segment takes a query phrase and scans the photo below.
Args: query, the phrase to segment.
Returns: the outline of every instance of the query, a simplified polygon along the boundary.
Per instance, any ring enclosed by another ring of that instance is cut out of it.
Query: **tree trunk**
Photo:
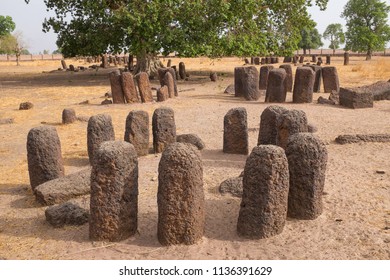
[[[335,55],[335,51],[336,51],[334,47],[333,52],[333,57]]]
[[[17,66],[20,66],[20,54],[16,54],[16,60]]]
[[[307,53],[307,51],[304,47],[303,49],[303,54],[306,55]]]
[[[157,73],[158,68],[163,67],[165,67],[155,54],[145,54],[143,55],[137,55],[137,63],[133,72],[135,74],[134,75],[139,73],[142,72],[146,72],[149,76],[149,77],[153,78],[158,76],[158,71]]]
[[[372,51],[370,48],[367,52],[366,57],[367,62],[369,60],[371,60],[372,56]]]

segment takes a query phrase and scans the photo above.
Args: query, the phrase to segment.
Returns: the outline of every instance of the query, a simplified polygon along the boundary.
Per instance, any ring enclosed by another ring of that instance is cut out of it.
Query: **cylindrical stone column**
[[[103,143],[97,151],[92,167],[91,176],[90,220],[89,223],[89,236],[91,240],[121,241],[135,234],[137,230],[138,200],[138,165],[137,154],[133,146],[129,143],[122,141],[109,141]]]
[[[89,160],[90,164],[92,164],[95,152],[100,146],[102,142],[115,140],[115,135],[111,117],[110,115],[103,114],[99,114],[89,118],[87,130],[87,143]]]
[[[224,118],[223,148],[223,153],[241,154],[248,155],[248,136],[247,117],[247,113],[245,108],[233,108],[228,111]]]
[[[245,165],[243,179],[243,193],[240,208],[237,226],[237,231],[240,236],[253,239],[267,238],[281,233],[284,227],[287,215],[287,211],[289,184],[289,175],[287,158],[283,149],[273,145],[262,145],[254,148],[247,160]]]
[[[344,55],[344,65],[349,65],[349,52],[345,52]]]
[[[285,85],[287,92],[292,92],[293,88],[293,77],[292,68],[290,64],[284,64],[279,66],[281,67],[279,68],[283,68],[286,72]]]
[[[281,68],[275,68],[277,69],[273,69],[269,72],[267,85],[265,102],[269,102],[284,103],[286,99],[286,95],[287,93],[285,81],[287,75],[285,69]]]
[[[324,88],[324,92],[327,93],[332,93],[332,91],[340,92],[340,87],[338,75],[337,68],[332,66],[322,67],[322,73]]]
[[[313,90],[315,79],[315,74],[313,70],[311,68],[307,67],[298,67],[296,70],[295,80],[294,82],[293,99],[293,103],[311,103],[313,100]]]
[[[331,64],[331,56],[330,55],[326,55],[326,64],[329,65]]]
[[[77,119],[75,111],[73,108],[67,108],[63,110],[62,115],[62,123],[64,124],[68,124],[73,123],[78,120]]]
[[[64,176],[64,171],[63,160],[61,152],[61,144],[55,127],[47,126],[41,126],[30,129],[27,138],[27,159],[30,182],[31,187],[33,191],[39,185],[48,181]]]
[[[311,133],[297,133],[290,137],[287,144],[286,153],[289,165],[290,183],[288,203],[288,216],[292,218],[301,219],[315,219],[322,213],[323,207],[322,199],[325,180],[325,176],[327,161],[327,150],[325,144],[315,135]]]
[[[145,111],[131,111],[128,115],[126,119],[125,133],[124,137],[124,141],[131,143],[134,147],[136,151],[138,156],[148,155],[149,151],[149,114]]]
[[[184,80],[186,77],[186,71],[184,62],[180,62],[179,65],[179,73],[180,79]]]
[[[173,84],[174,88],[173,87],[174,95],[170,94],[170,97],[178,96],[177,81],[177,77],[176,72],[174,68],[158,68],[158,74],[161,87],[162,86],[167,85],[170,91],[172,91],[172,86],[169,85],[167,79],[166,74],[168,71],[171,75],[173,80]]]
[[[204,202],[203,179],[203,167],[200,153],[193,145],[184,143],[174,143],[167,146],[163,153],[159,164],[158,187],[157,201],[158,203],[158,240],[163,245],[169,245],[182,244],[189,245],[194,244],[201,239],[204,233],[205,217]]]
[[[174,112],[171,108],[163,107],[155,110],[152,119],[153,142],[154,152],[156,153],[160,153],[164,150],[166,146],[172,143],[176,142],[176,128],[174,116]]]
[[[119,70],[115,70],[117,71],[110,72],[109,75],[110,82],[111,86],[111,90],[113,102],[115,104],[124,104],[125,102],[124,96],[122,88],[121,80],[121,76]]]
[[[135,76],[137,83],[139,91],[140,96],[142,103],[151,102],[153,101],[152,91],[149,79],[149,75],[145,72],[141,72]]]
[[[261,115],[260,122],[260,128],[258,137],[258,141],[257,145],[270,145],[268,144],[276,145],[277,141],[278,127],[278,120],[280,115],[288,111],[286,108],[276,105],[272,105],[265,108]]]
[[[308,123],[306,115],[304,111],[300,110],[296,110],[292,109],[294,110],[289,110],[281,114],[278,118],[278,124],[277,133],[276,144],[284,149],[286,149],[288,138],[295,133],[308,132]]]
[[[127,103],[136,103],[140,102],[135,84],[133,75],[129,72],[123,72],[121,76],[121,84],[124,96],[125,99]]]
[[[163,83],[164,85],[162,86],[167,86],[168,90],[168,97],[170,98],[174,98],[175,96],[175,82],[171,73],[170,72],[166,72],[164,76]]]
[[[270,65],[265,65],[260,68],[259,81],[259,89],[262,90],[266,90],[267,88],[269,72],[273,69],[274,69],[274,66]]]
[[[314,83],[313,88],[313,92],[319,93],[321,90],[322,72],[322,68],[321,66],[313,65],[309,65],[310,68],[314,71],[315,75]]]
[[[235,97],[243,97],[247,100],[252,101],[258,100],[260,98],[259,83],[259,76],[257,68],[254,66],[247,66],[243,67],[236,67],[234,73],[234,77]]]

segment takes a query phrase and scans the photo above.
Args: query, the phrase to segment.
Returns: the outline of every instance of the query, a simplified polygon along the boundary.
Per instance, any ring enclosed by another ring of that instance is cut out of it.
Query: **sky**
[[[20,31],[28,50],[33,54],[43,53],[44,50],[48,50],[50,54],[57,49],[56,42],[56,36],[53,32],[45,33],[42,30],[42,23],[46,17],[50,17],[50,13],[46,11],[46,7],[43,0],[30,0],[30,4],[27,5],[24,0],[0,0],[0,15],[7,16],[5,15],[11,16],[16,25],[16,31]],[[345,26],[345,20],[340,17],[344,7],[348,0],[329,0],[327,10],[325,11],[320,11],[317,6],[309,8],[309,11],[312,16],[313,20],[317,22],[317,28],[320,34],[322,34],[330,23],[340,23]],[[329,41],[323,40],[324,44],[323,48],[328,48],[329,44]],[[386,4],[390,5],[390,0],[386,0]]]

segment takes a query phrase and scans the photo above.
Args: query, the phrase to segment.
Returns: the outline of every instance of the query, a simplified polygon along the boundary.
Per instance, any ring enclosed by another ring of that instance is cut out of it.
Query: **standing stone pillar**
[[[30,183],[33,192],[37,186],[51,180],[64,176],[64,171],[63,160],[61,152],[61,144],[55,127],[47,126],[41,126],[30,129],[27,138],[27,159]]]
[[[344,55],[344,65],[349,65],[349,52],[345,52]]]
[[[302,64],[304,63],[304,57],[302,54],[299,58],[299,63]]]
[[[184,80],[186,77],[186,71],[184,62],[180,62],[179,65],[179,73],[180,79]]]
[[[194,244],[201,239],[204,233],[205,223],[205,219],[203,181],[203,167],[200,153],[192,144],[178,143],[173,143],[166,148],[163,153],[159,164],[158,187],[157,201],[158,205],[158,240],[163,245],[173,245],[182,244],[189,245]]]
[[[65,70],[67,69],[66,61],[63,59],[61,61],[62,68]]]
[[[136,87],[134,82],[134,78],[132,74],[129,72],[123,72],[121,76],[121,84],[124,96],[125,99],[127,103],[138,103],[139,101],[139,99]]]
[[[315,79],[315,74],[313,70],[311,68],[307,67],[298,67],[296,70],[295,80],[294,82],[293,99],[293,103],[311,103],[313,99],[313,90]]]
[[[286,149],[288,140],[289,137],[294,134],[304,132],[308,132],[308,123],[306,115],[304,111],[300,110],[296,110],[292,109],[294,110],[289,110],[281,114],[278,118],[276,145],[280,146],[284,149]]]
[[[316,63],[317,61],[317,55],[312,55],[312,62]]]
[[[261,115],[260,120],[260,128],[258,137],[258,141],[257,145],[277,145],[278,124],[278,120],[281,115],[282,114],[288,111],[286,108],[276,105],[272,105],[265,108]]]
[[[124,137],[124,141],[131,143],[134,147],[136,151],[138,156],[148,155],[149,151],[149,116],[147,112],[143,111],[131,111],[128,115],[126,119],[125,132]]]
[[[161,153],[165,149],[167,145],[176,142],[176,128],[174,116],[174,112],[171,108],[163,107],[155,110],[152,119],[153,141],[154,153]]]
[[[228,111],[224,118],[224,123],[223,146],[223,153],[239,154],[248,155],[248,136],[247,117],[247,113],[245,108],[233,108]]]
[[[259,76],[258,71],[255,66],[246,66],[242,67],[236,67],[234,73],[234,77],[235,97],[243,97],[247,100],[252,101],[258,100],[260,98],[259,83]]]
[[[169,99],[169,95],[168,88],[167,86],[164,86],[158,89],[157,90],[157,102],[161,102],[165,101]]]
[[[105,53],[102,57],[102,67],[104,68],[108,68],[109,66],[108,58],[106,54]]]
[[[326,64],[329,65],[331,64],[331,56],[330,55],[326,55]]]
[[[237,231],[240,236],[247,238],[254,239],[266,238],[282,233],[286,221],[288,200],[289,182],[288,162],[283,149],[273,145],[262,145],[254,148],[247,160],[245,165],[243,179],[243,193],[240,208],[237,226]]]
[[[265,102],[269,102],[284,103],[286,99],[286,95],[287,93],[285,80],[287,75],[285,70],[282,68],[275,68],[277,69],[273,69],[269,72],[267,90],[266,88],[266,93]]]
[[[260,58],[259,57],[255,57],[254,60],[254,64],[256,65],[260,65]]]
[[[259,85],[259,89],[261,90],[265,90],[267,89],[268,77],[269,73],[273,68],[274,70],[274,66],[270,65],[265,65],[260,68]]]
[[[137,154],[132,144],[122,141],[109,141],[102,144],[96,153],[95,161],[93,163],[91,174],[90,220],[89,223],[89,236],[91,240],[108,241],[121,241],[135,234],[137,230],[138,200],[138,165]]]
[[[78,120],[77,119],[75,111],[73,108],[67,108],[63,110],[62,115],[62,123],[64,124],[68,124],[73,123]]]
[[[310,68],[314,71],[315,75],[313,88],[313,92],[319,93],[321,90],[322,72],[322,68],[321,66],[313,65],[309,65]]]
[[[337,68],[332,66],[322,67],[322,73],[324,88],[324,92],[327,93],[332,93],[332,91],[334,91],[339,92],[340,88],[338,75],[337,70]]]
[[[124,96],[122,88],[121,78],[120,71],[118,70],[112,72],[111,73],[110,71],[109,76],[111,86],[111,90],[113,102],[115,104],[124,104],[125,102]]]
[[[286,72],[285,85],[287,93],[288,92],[292,92],[293,90],[293,79],[292,68],[290,64],[282,64],[284,65],[280,65],[280,68],[284,69]]]
[[[142,103],[152,102],[153,100],[152,90],[151,87],[149,79],[149,75],[145,72],[138,73],[135,77],[137,81],[139,92]]]
[[[322,199],[325,180],[325,176],[327,161],[327,150],[325,144],[315,135],[311,133],[297,133],[290,137],[287,144],[286,153],[289,165],[290,181],[288,204],[288,216],[292,218],[301,219],[315,219],[322,213],[323,207]]]
[[[165,85],[167,85],[170,92],[172,91],[172,86],[170,81],[169,84],[167,78],[165,77],[167,72],[169,72],[171,75],[173,80],[173,84],[174,88],[173,87],[174,95],[171,96],[171,93],[170,94],[170,97],[173,98],[174,96],[178,96],[177,82],[177,78],[176,74],[175,69],[171,68],[158,68],[158,72],[159,80],[161,87]]]
[[[299,59],[300,58],[296,55],[295,54],[292,58],[292,62],[293,64],[297,64]]]
[[[172,63],[172,60],[170,59],[168,59],[167,66],[167,68],[170,68]]]
[[[87,130],[87,142],[89,161],[92,166],[95,153],[102,143],[106,141],[111,141],[115,140],[115,135],[111,117],[110,115],[102,114],[92,116],[89,118]]]
[[[133,55],[129,55],[128,60],[128,67],[129,71],[132,71],[134,67],[134,57]]]
[[[175,82],[171,73],[170,72],[166,72],[164,76],[163,84],[165,84],[162,86],[167,86],[168,90],[168,97],[170,98],[174,98],[175,96]]]

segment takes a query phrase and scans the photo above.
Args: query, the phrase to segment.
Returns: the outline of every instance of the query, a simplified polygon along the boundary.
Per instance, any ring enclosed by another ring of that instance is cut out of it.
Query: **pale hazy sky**
[[[56,43],[56,34],[52,33],[42,33],[42,23],[45,17],[50,16],[43,1],[44,0],[30,0],[30,4],[25,4],[24,0],[0,0],[0,15],[6,15],[11,16],[16,25],[16,31],[21,31],[23,35],[24,40],[27,44],[30,52],[35,54],[48,50],[51,52],[57,49]],[[329,0],[327,11],[320,11],[316,6],[309,9],[313,19],[317,22],[317,28],[321,35],[329,23],[340,23],[344,25],[345,21],[340,16],[346,3],[349,2],[346,0]],[[323,40],[324,44],[323,48],[328,48],[329,42]],[[390,0],[387,0],[386,3],[390,5]]]

